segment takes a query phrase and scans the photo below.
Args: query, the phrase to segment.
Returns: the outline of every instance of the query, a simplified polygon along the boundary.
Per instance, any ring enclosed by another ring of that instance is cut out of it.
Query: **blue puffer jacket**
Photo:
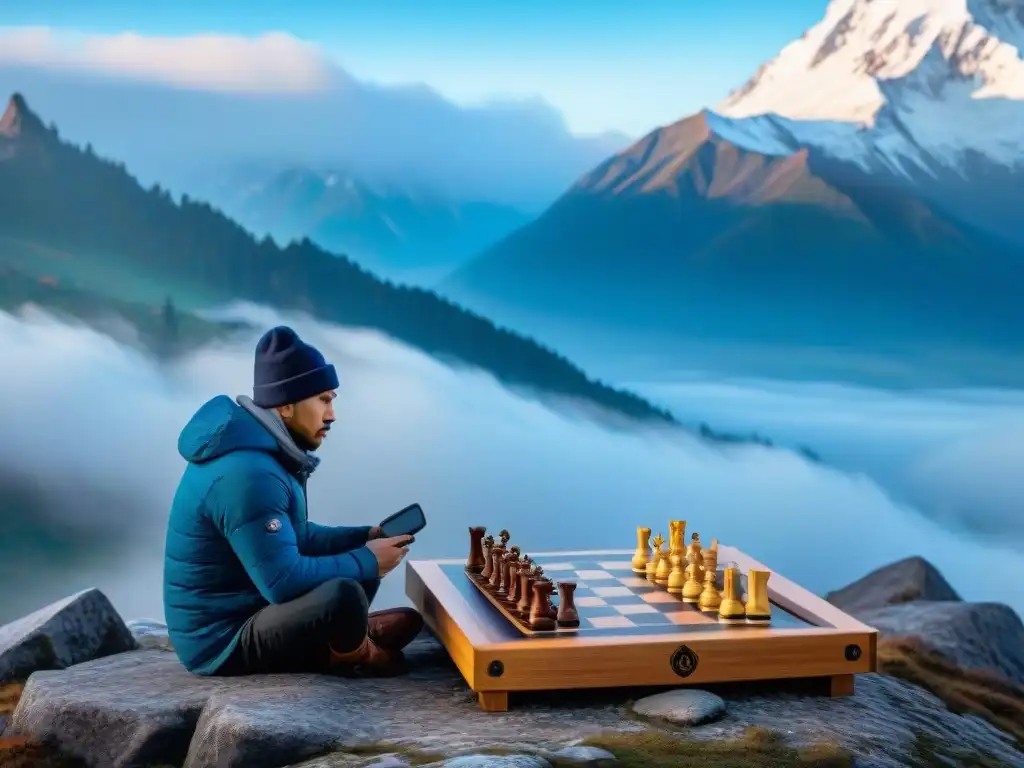
[[[165,549],[163,599],[170,641],[185,667],[198,674],[213,675],[233,651],[241,626],[261,608],[295,598],[324,582],[337,577],[369,582],[378,578],[377,560],[366,546],[370,527],[325,527],[307,521],[305,482],[318,460],[297,448],[275,411],[264,411],[242,396],[237,403],[224,395],[211,399],[198,410],[180,434],[177,448],[187,464],[171,507]]]

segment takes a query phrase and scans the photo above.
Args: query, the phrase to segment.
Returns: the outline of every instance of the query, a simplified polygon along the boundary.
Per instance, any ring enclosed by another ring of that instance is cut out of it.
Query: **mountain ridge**
[[[178,203],[162,188],[143,189],[122,164],[97,157],[89,148],[82,149],[61,140],[55,128],[43,126],[21,99],[11,98],[6,112],[16,111],[30,129],[0,143],[8,151],[0,157],[0,231],[6,242],[0,256],[38,277],[41,270],[67,272],[59,278],[68,289],[113,294],[128,290],[133,297],[148,290],[162,303],[169,294],[182,310],[241,299],[309,314],[329,322],[373,328],[443,361],[473,366],[490,374],[507,387],[547,398],[583,403],[611,417],[687,429],[711,442],[773,444],[761,435],[740,436],[721,433],[704,424],[683,425],[672,413],[629,391],[617,389],[592,378],[560,354],[527,337],[521,336],[432,292],[380,280],[345,257],[327,253],[306,239],[278,249],[268,238],[258,239],[207,204],[184,198]],[[32,246],[21,257],[14,245],[20,242],[47,243],[47,247]],[[806,457],[817,459],[812,450],[798,448]]]

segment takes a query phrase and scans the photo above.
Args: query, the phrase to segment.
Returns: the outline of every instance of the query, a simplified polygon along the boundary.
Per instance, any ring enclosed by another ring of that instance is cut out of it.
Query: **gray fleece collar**
[[[284,454],[298,465],[309,476],[318,466],[320,459],[301,449],[293,440],[279,414],[275,410],[262,408],[256,405],[250,397],[240,394],[236,399],[237,404],[252,415],[275,438]]]

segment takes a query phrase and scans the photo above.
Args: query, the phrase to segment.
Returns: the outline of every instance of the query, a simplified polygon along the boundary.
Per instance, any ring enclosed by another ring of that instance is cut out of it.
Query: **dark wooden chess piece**
[[[511,582],[510,579],[510,570],[513,564],[517,559],[518,556],[514,550],[503,555],[501,559],[500,577],[496,592],[499,597],[506,601]]]
[[[496,546],[491,549],[492,565],[492,571],[488,583],[492,589],[497,590],[500,584],[503,566],[504,547]]]
[[[505,602],[510,608],[514,609],[518,601],[518,584],[519,582],[518,575],[521,563],[514,557],[509,564],[508,571],[508,580],[505,598]]]
[[[483,569],[480,574],[481,579],[485,581],[489,581],[491,576],[493,567],[492,552],[494,545],[494,537],[488,534],[483,541],[483,550],[484,564]]]
[[[549,580],[537,580],[533,585],[533,594],[532,605],[529,617],[530,628],[534,630],[552,630],[556,627],[555,620],[551,615],[551,609],[550,596],[554,587]]]
[[[563,627],[578,627],[580,623],[579,615],[574,603],[574,595],[577,585],[575,582],[563,581],[558,582],[559,602],[556,617],[558,626]]]
[[[469,527],[470,541],[470,551],[466,566],[466,570],[472,574],[480,574],[484,568],[485,564],[485,558],[483,548],[483,538],[486,532],[486,528],[482,526]]]
[[[516,608],[517,614],[524,617],[528,617],[530,613],[532,603],[533,585],[534,581],[532,569],[528,566],[520,569],[518,574],[519,584],[518,592],[519,598]]]
[[[492,536],[486,536],[483,541],[483,570],[480,571],[480,578],[485,582],[490,582],[490,571],[494,566],[494,561],[490,558],[490,554],[495,546],[495,538]]]

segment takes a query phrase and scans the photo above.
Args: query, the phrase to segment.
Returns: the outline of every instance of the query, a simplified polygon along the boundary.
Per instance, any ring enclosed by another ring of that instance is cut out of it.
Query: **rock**
[[[961,601],[960,597],[936,568],[923,558],[914,556],[882,567],[845,587],[827,594],[825,599],[850,614],[891,605],[902,604],[917,600],[938,601]]]
[[[687,732],[688,736],[698,739],[738,738],[747,727],[760,726],[783,734],[791,746],[807,746],[823,742],[834,743],[856,754],[858,768],[906,768],[917,763],[912,759],[916,734],[922,734],[949,748],[975,757],[953,765],[979,765],[978,755],[1002,761],[1008,766],[1024,767],[1024,754],[1016,749],[1012,737],[976,717],[958,715],[948,710],[938,698],[925,690],[896,678],[875,674],[857,675],[856,690],[854,696],[833,698],[808,697],[795,694],[757,695],[729,697],[729,717]]]
[[[435,765],[547,766],[567,744],[579,749],[588,735],[663,731],[658,720],[645,722],[627,715],[630,690],[592,690],[514,697],[510,711],[498,714],[481,711],[447,654],[434,639],[425,633],[408,648],[413,671],[405,677],[377,680],[348,680],[313,675],[204,678],[187,673],[174,654],[161,650],[133,650],[69,667],[32,674],[4,735],[54,742],[62,751],[93,766],[163,764],[185,768],[245,766],[251,768],[301,764],[306,768],[359,768],[416,753],[437,755]],[[1009,736],[981,720],[952,713],[936,697],[904,681],[878,675],[859,676],[855,696],[837,699],[791,695],[728,695],[728,717],[686,728],[684,736],[701,739],[740,737],[745,727],[758,725],[781,734],[793,747],[832,742],[857,754],[859,765],[875,768],[903,768],[910,763],[918,732],[971,754],[1001,759],[1008,765],[1024,765]],[[683,701],[712,694],[685,689],[647,697],[640,709],[653,711],[652,702]],[[486,755],[495,745],[509,751],[509,755]]]
[[[682,688],[644,697],[633,704],[633,711],[642,716],[666,721],[676,725],[696,726],[711,722],[724,716],[726,709],[724,700],[715,694],[698,689],[690,689]]]
[[[89,589],[53,603],[27,616],[0,627],[0,682],[24,678],[37,670],[62,668],[90,660],[134,649],[136,644],[129,630],[106,596],[97,589]]]
[[[127,622],[127,626],[139,648],[148,649],[156,649],[168,651],[173,651],[173,647],[169,638],[166,625],[161,622],[150,619],[138,619]]]
[[[1009,606],[993,603],[938,602],[919,601],[903,605],[895,605],[856,614],[858,619],[879,630],[882,636],[916,636],[928,646],[951,659],[959,666],[966,669],[984,669],[997,672],[1018,685],[1024,685],[1024,622]]]
[[[616,758],[612,753],[600,748],[583,745],[576,745],[562,748],[552,753],[552,757],[564,762],[570,762],[593,765],[601,765],[614,762]]]

